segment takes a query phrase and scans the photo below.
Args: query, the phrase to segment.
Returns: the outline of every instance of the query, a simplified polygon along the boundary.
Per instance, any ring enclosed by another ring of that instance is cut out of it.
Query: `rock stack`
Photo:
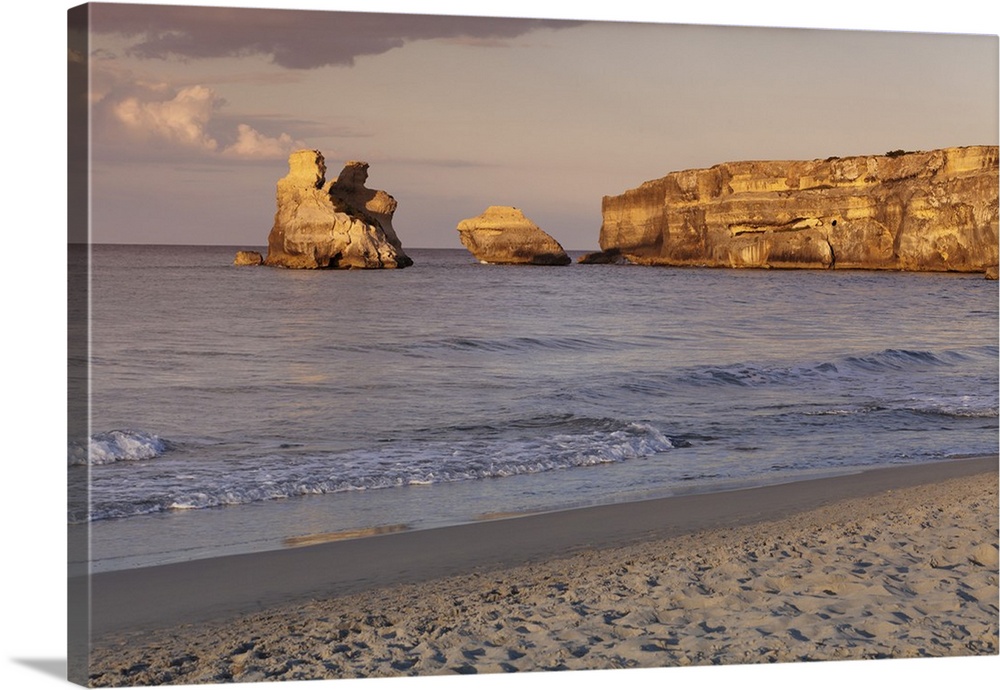
[[[397,203],[386,191],[366,189],[368,163],[350,160],[337,178],[329,182],[325,180],[326,169],[323,155],[317,150],[302,150],[292,153],[289,159],[289,173],[277,182],[277,209],[268,240],[268,251],[264,264],[292,268],[401,268],[412,265],[412,261],[404,252],[391,222]]]
[[[559,243],[526,217],[520,209],[507,206],[491,206],[481,215],[461,221],[457,228],[463,245],[482,263],[503,264],[565,265],[572,262]]]

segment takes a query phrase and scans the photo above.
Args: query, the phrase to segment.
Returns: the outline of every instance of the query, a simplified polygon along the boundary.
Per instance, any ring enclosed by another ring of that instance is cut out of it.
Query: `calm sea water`
[[[408,250],[416,265],[398,271],[298,271],[230,265],[236,247],[95,246],[93,251],[92,420],[90,443],[78,438],[69,444],[70,481],[90,485],[89,510],[68,516],[73,530],[91,529],[91,568],[106,570],[280,547],[288,537],[402,523],[414,529],[471,521],[490,514],[554,509],[690,492],[705,492],[998,451],[998,288],[978,275],[676,269],[621,266],[518,267],[480,265],[464,250]]]

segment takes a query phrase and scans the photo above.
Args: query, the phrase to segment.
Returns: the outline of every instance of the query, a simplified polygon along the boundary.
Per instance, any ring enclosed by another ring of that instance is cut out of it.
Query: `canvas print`
[[[92,687],[481,674],[996,655],[998,651],[998,41],[996,36],[195,6],[91,3],[69,10],[69,679]]]

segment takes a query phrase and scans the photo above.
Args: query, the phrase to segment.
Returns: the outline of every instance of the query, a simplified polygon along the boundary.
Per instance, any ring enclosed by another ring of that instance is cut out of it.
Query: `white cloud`
[[[277,137],[269,137],[262,134],[247,124],[239,124],[237,140],[223,151],[223,155],[241,158],[282,158],[286,156],[293,150],[305,146],[300,142],[295,141],[287,134],[283,133]]]
[[[171,100],[141,101],[135,96],[124,99],[113,107],[113,113],[131,132],[140,136],[164,140],[192,148],[208,151],[215,151],[219,143],[207,133],[206,129],[218,101],[215,93],[207,87],[196,85],[181,89]]]
[[[215,136],[210,131],[213,119],[224,102],[213,89],[202,85],[187,86],[175,92],[164,85],[134,82],[134,86],[141,87],[142,95],[130,95],[113,104],[110,109],[114,119],[136,139],[176,145],[186,150],[243,159],[283,158],[292,150],[303,145],[284,132],[276,137],[267,136],[248,124],[239,124],[234,136],[220,136],[217,127]]]

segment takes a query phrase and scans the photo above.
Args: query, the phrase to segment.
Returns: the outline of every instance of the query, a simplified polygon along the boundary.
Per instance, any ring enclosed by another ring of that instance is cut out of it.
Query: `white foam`
[[[166,441],[155,435],[140,431],[128,430],[115,430],[92,435],[87,443],[73,443],[69,445],[68,460],[70,465],[100,465],[123,461],[146,460],[156,458],[167,450],[169,446]]]
[[[88,519],[95,520],[174,510],[180,511],[236,505],[315,494],[327,494],[498,478],[611,463],[620,463],[673,449],[672,441],[659,430],[647,424],[599,420],[575,420],[568,423],[572,428],[536,438],[504,439],[499,438],[446,442],[410,443],[335,453],[283,454],[275,458],[258,457],[247,463],[229,466],[226,472],[194,472],[191,465],[169,475],[177,483],[158,496],[132,494],[129,482],[123,486],[120,475],[107,481],[108,494],[102,494],[105,484],[99,480],[95,485],[97,500]],[[152,458],[169,449],[169,444],[155,436],[135,431],[95,435],[91,441],[91,465]],[[119,472],[144,471],[138,466],[115,468]]]

